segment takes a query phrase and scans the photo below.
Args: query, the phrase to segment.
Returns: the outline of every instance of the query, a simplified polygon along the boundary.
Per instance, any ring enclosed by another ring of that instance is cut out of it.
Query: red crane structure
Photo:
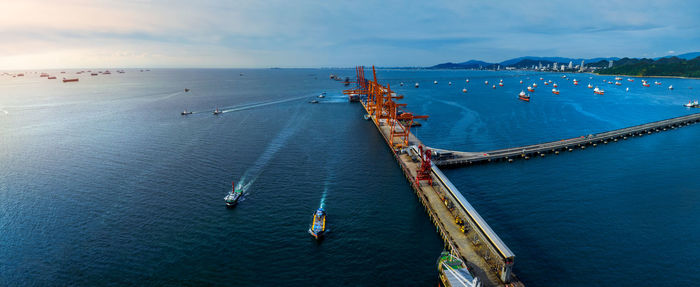
[[[427,180],[430,185],[432,185],[432,181],[431,172],[432,168],[431,159],[431,150],[429,149],[424,150],[423,146],[419,146],[420,154],[422,163],[416,174],[416,184],[420,184],[421,181]]]
[[[364,75],[364,67],[361,66],[356,68],[357,75],[356,88],[344,91],[343,94],[356,94],[366,96],[361,99],[362,106],[364,106],[368,114],[377,126],[389,126],[390,130],[390,135],[389,139],[392,147],[395,151],[408,147],[410,139],[410,130],[415,119],[427,119],[428,116],[415,115],[405,110],[406,104],[402,103],[397,103],[395,100],[403,99],[404,95],[398,95],[391,89],[389,85],[385,87],[378,82],[376,75],[376,69],[372,66],[372,71],[373,81],[368,81]]]

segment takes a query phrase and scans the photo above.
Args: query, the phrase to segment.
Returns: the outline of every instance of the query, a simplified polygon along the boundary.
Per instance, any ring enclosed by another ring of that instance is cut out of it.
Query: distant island
[[[561,72],[591,72],[604,75],[617,74],[636,76],[663,76],[686,77],[700,77],[700,51],[678,55],[653,59],[621,58],[616,57],[583,59],[579,58],[549,57],[538,57],[528,56],[511,59],[497,63],[493,63],[477,60],[472,60],[457,63],[449,62],[426,67],[428,69],[461,69],[484,70],[527,70]]]

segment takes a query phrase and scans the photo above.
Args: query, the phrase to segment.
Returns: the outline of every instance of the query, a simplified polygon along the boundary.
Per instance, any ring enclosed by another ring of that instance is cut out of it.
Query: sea
[[[0,286],[438,286],[436,260],[445,246],[372,122],[364,121],[362,105],[348,102],[341,82],[329,79],[330,74],[354,80],[355,69],[129,69],[109,75],[74,74],[79,70],[24,71],[24,77],[0,76]],[[700,279],[696,261],[700,257],[700,124],[547,157],[442,170],[516,255],[514,271],[526,286],[694,286]],[[642,87],[641,78],[624,77],[619,87],[612,76],[514,71],[377,69],[378,80],[403,96],[409,112],[430,117],[411,131],[430,147],[463,151],[483,151],[566,139],[699,112],[682,105],[700,98],[700,81],[692,79],[648,78],[651,87]],[[327,212],[327,234],[318,242],[308,233],[314,211],[322,206]],[[236,208],[226,208],[223,199],[233,184],[245,192]],[[517,94],[536,82],[530,102],[519,101]],[[606,90],[604,95],[595,95],[587,84]],[[80,77],[80,82],[62,83],[61,77]],[[38,76],[41,71],[58,77],[57,81]],[[559,95],[551,93],[553,83],[558,83]]]

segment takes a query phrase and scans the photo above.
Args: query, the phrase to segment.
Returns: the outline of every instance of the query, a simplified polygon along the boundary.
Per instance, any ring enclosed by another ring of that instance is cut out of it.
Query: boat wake
[[[238,182],[237,189],[242,190],[245,194],[251,186],[257,179],[267,165],[277,152],[284,147],[287,141],[303,124],[299,124],[307,116],[304,114],[300,115],[299,111],[297,111],[290,121],[289,120],[287,125],[283,128],[269,144],[262,154],[248,170],[246,170],[241,178]]]
[[[251,109],[271,105],[288,102],[301,99],[303,98],[307,98],[309,96],[302,96],[300,97],[296,97],[287,99],[272,101],[247,104],[236,106],[230,107],[226,107],[222,109],[222,112],[225,113],[238,111]]]

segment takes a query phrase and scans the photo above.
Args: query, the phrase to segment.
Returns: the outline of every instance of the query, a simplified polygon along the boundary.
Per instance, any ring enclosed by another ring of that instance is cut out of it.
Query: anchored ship
[[[440,279],[444,287],[456,287],[460,286],[473,287],[481,287],[482,285],[479,279],[472,275],[462,260],[446,251],[443,251],[438,259],[437,264]]]

